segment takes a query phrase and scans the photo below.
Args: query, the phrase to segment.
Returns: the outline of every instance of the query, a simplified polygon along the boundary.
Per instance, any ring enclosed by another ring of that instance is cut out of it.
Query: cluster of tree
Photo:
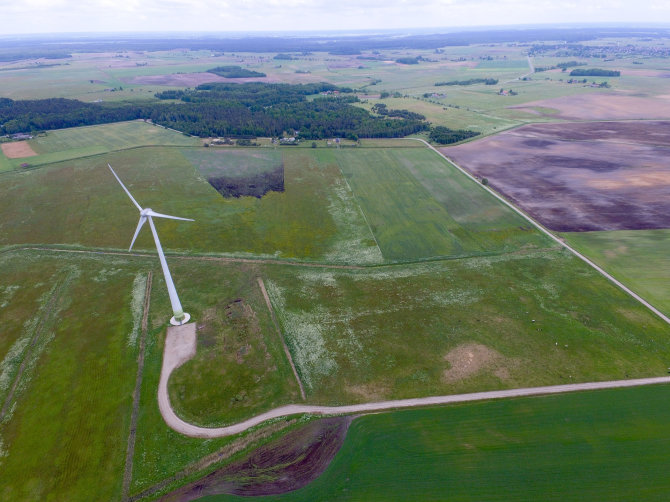
[[[455,130],[442,126],[436,126],[431,128],[429,137],[432,142],[443,144],[452,144],[479,135],[480,132],[468,130]]]
[[[330,84],[307,84],[303,85],[248,83],[243,84],[211,83],[202,85],[193,90],[161,92],[157,95],[162,101],[144,102],[84,103],[78,100],[58,99],[19,101],[4,98],[0,100],[0,134],[45,130],[139,119],[149,119],[155,123],[197,136],[241,137],[280,136],[286,131],[297,132],[303,139],[320,139],[330,137],[401,137],[427,129],[427,122],[413,116],[375,117],[362,108],[351,105],[359,99]],[[310,100],[306,97],[339,90],[340,96],[317,96]],[[180,102],[165,102],[169,99]]]
[[[570,76],[596,76],[619,77],[620,75],[620,71],[614,70],[608,70],[597,68],[591,68],[589,69],[575,69],[570,72]]]
[[[394,61],[397,63],[409,65],[413,65],[418,64],[421,60],[422,59],[419,55],[419,57],[404,57],[398,58]]]
[[[567,61],[569,62],[558,63],[557,65],[544,67],[535,67],[535,72],[542,72],[557,69],[561,69],[564,73],[568,68],[578,66],[585,66],[586,63],[575,61]]]
[[[207,72],[218,75],[222,77],[229,78],[263,77],[266,77],[266,74],[261,72],[245,69],[239,66],[220,66],[207,70]]]
[[[498,83],[498,79],[490,78],[474,78],[466,80],[458,80],[441,82],[437,82],[433,85],[438,86],[456,86],[454,85],[464,86],[478,84],[482,83],[486,85],[495,85]]]
[[[280,53],[274,56],[273,59],[278,60],[293,60],[295,59],[292,55],[288,54]]]
[[[388,109],[386,104],[379,103],[372,106],[372,111],[376,114],[392,118],[401,118],[411,120],[425,120],[425,116],[421,114],[404,109]]]

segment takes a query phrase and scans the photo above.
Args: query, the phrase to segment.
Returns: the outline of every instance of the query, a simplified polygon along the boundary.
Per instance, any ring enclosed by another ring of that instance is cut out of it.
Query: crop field
[[[670,231],[666,229],[651,230],[566,233],[562,235],[570,244],[607,270],[624,283],[631,286],[637,293],[666,314],[670,314],[670,299],[668,293],[668,286],[670,279],[670,270],[668,263],[667,243],[670,236]]]
[[[197,146],[201,143],[199,139],[189,137],[174,131],[140,121],[130,121],[103,125],[55,130],[41,134],[26,142],[37,155],[21,158],[7,159],[4,155],[4,162],[12,168],[16,169],[20,168],[21,164],[26,163],[31,167],[40,166],[62,161],[93,156],[105,153],[144,146],[158,145],[167,146]]]
[[[31,172],[6,173],[0,207],[8,217],[0,225],[2,244],[69,244],[119,248],[129,242],[137,214],[109,172],[105,164],[111,163],[142,205],[168,213],[196,219],[195,223],[160,222],[162,240],[167,249],[315,260],[352,264],[364,264],[508,251],[527,245],[548,246],[548,241],[507,208],[495,200],[434,153],[424,149],[346,149],[246,150],[187,149],[182,154],[174,148],[143,148],[51,165]],[[226,169],[243,161],[249,165],[267,160],[273,167],[280,153],[284,167],[284,192],[269,192],[263,197],[223,198],[200,174],[199,166],[221,165]],[[98,230],[106,222],[109,207],[119,207],[120,224],[104,233]],[[138,249],[153,248],[150,235],[139,236]],[[28,206],[18,201],[27,198],[34,202]]]
[[[518,248],[526,244],[545,246],[550,242],[534,230],[527,227],[525,221],[486,193],[429,150],[393,150],[338,151],[337,162],[362,209],[384,257],[390,260],[408,260],[444,256],[456,256]]]
[[[325,499],[348,500],[539,500],[664,500],[670,487],[667,471],[670,466],[667,454],[667,416],[670,411],[668,385],[643,388],[612,390],[556,396],[496,401],[437,408],[368,415],[354,420],[342,448],[323,475],[305,488],[279,496],[263,497],[264,501],[307,501]],[[202,502],[241,501],[249,498],[226,495],[203,497]],[[232,476],[225,478],[229,486],[250,481]]]
[[[670,172],[664,160],[670,150],[670,121],[646,121],[642,122],[600,122],[530,125],[477,141],[442,150],[445,154],[476,175],[488,178],[493,186],[550,229],[564,232],[579,231],[665,228],[670,225],[667,218],[670,189]]]

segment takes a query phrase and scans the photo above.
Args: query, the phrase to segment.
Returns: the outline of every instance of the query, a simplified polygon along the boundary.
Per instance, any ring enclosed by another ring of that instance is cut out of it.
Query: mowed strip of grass
[[[670,230],[664,229],[655,230],[637,230],[570,233],[561,234],[571,245],[594,261],[666,314],[670,316],[670,298],[668,286],[670,282],[670,259],[667,248],[670,237]]]
[[[665,375],[670,364],[670,331],[664,322],[565,250],[549,250],[380,268],[368,271],[300,270],[267,266],[265,282],[310,402],[333,405],[520,387]]]
[[[175,148],[142,148],[56,164],[34,171],[9,173],[3,176],[0,186],[0,209],[5,217],[0,222],[0,244],[70,244],[122,248],[129,244],[138,218],[136,209],[108,170],[107,163],[111,164],[140,204],[164,213],[196,219],[191,223],[166,220],[155,221],[164,248],[189,252],[222,253],[345,263],[380,263],[381,255],[349,190],[333,158],[333,150],[305,149],[284,152],[285,192],[269,192],[261,199],[253,197],[223,198]],[[138,238],[135,248],[153,250],[154,244],[150,232],[143,232]],[[212,152],[224,164],[239,158],[239,154],[227,156]],[[255,150],[251,149],[242,155],[255,156]]]
[[[37,282],[46,278],[39,273],[45,268],[69,274],[70,282],[58,290],[58,296],[49,307],[55,309],[55,318],[43,327],[38,343],[42,344],[38,359],[27,366],[21,377],[10,413],[0,426],[0,435],[4,444],[0,472],[0,498],[8,500],[69,500],[118,499],[120,494],[132,392],[136,369],[137,346],[129,341],[132,324],[130,305],[134,274],[119,263],[110,263],[107,268],[88,262],[75,262],[62,258],[40,258],[18,254],[2,263],[3,273],[28,263],[34,267],[33,281]]]
[[[413,260],[435,257],[460,256],[518,249],[524,245],[551,246],[550,242],[519,216],[498,201],[429,149],[394,149],[390,150],[341,150],[336,153],[338,164],[358,200],[385,258],[392,261]]]
[[[670,439],[666,420],[670,410],[670,386],[663,385],[465,404],[446,407],[410,410],[363,416],[355,420],[340,451],[322,476],[304,488],[291,493],[262,498],[269,501],[336,500],[557,500],[665,500],[670,489],[668,446]],[[242,500],[242,497],[222,495],[202,498],[203,502]]]

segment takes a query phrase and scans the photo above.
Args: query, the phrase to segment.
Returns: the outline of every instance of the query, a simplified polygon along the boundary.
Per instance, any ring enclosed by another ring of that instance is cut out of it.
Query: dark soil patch
[[[343,443],[353,417],[332,417],[315,421],[259,448],[245,458],[220,469],[165,496],[160,500],[175,502],[188,502],[208,495],[229,494],[248,496],[275,495],[295,490],[305,486],[323,473]]]
[[[269,191],[284,192],[284,168],[282,164],[268,171],[250,174],[246,176],[213,176],[208,178],[208,182],[222,195],[228,198],[232,197],[251,196],[260,198]]]
[[[504,194],[545,226],[555,231],[584,231],[650,229],[670,228],[670,165],[666,162],[670,155],[670,121],[646,121],[617,123],[607,122],[544,124],[529,125],[478,141],[442,150],[448,156],[477,176],[487,178],[492,187]]]

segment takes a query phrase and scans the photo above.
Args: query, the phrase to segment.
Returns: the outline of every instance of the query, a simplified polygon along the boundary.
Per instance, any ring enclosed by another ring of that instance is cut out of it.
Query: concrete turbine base
[[[170,324],[174,326],[180,326],[185,324],[189,321],[191,317],[189,313],[184,313],[184,316],[181,321],[176,319],[174,315],[170,320]]]

